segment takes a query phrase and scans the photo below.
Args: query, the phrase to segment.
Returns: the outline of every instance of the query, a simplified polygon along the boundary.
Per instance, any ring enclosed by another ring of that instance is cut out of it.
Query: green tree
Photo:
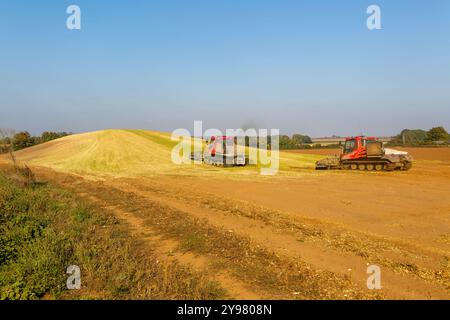
[[[287,149],[294,149],[296,148],[296,144],[292,141],[290,137],[286,135],[280,135],[279,138],[279,148],[280,150]]]
[[[400,134],[396,136],[391,140],[389,144],[394,145],[419,145],[424,143],[427,138],[427,131],[419,129],[413,129],[415,130],[407,129],[403,129]]]
[[[15,150],[19,150],[32,146],[36,144],[36,138],[32,137],[29,132],[25,131],[23,131],[14,135],[12,142],[13,148]]]
[[[312,139],[308,136],[299,134],[294,134],[292,137],[292,141],[297,144],[301,145],[302,144],[310,144],[312,143]]]
[[[44,132],[43,132],[39,140],[40,143],[44,143],[53,140],[69,135],[67,132],[52,132],[46,131]]]
[[[449,135],[445,128],[441,126],[437,127],[434,127],[428,131],[427,136],[427,140],[432,141],[446,141],[449,139]]]

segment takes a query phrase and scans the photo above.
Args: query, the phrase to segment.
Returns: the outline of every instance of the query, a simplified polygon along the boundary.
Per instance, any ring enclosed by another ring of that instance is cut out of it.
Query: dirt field
[[[181,176],[166,174],[136,177],[97,177],[93,175],[61,173],[39,166],[32,167],[40,180],[52,182],[76,193],[79,197],[115,214],[128,223],[135,236],[157,246],[161,259],[174,259],[196,270],[200,270],[218,282],[233,298],[252,299],[264,298],[275,299],[366,299],[379,298],[408,299],[450,299],[450,198],[448,194],[450,183],[450,162],[448,149],[408,149],[417,160],[411,170],[406,172],[321,172],[305,169],[296,175],[285,174],[275,178],[237,179],[233,176]],[[377,264],[381,269],[382,290],[367,290],[367,265]]]
[[[445,161],[450,162],[450,148],[420,148],[396,147],[393,149],[403,150],[408,152],[412,155],[415,160]],[[287,151],[288,153],[305,154],[332,155],[340,154],[342,150],[338,149],[307,149],[305,150],[291,150]]]

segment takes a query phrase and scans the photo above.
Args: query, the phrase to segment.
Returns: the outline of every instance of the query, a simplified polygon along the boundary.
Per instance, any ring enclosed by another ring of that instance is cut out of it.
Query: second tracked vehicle
[[[373,137],[356,136],[356,137],[346,138],[342,153],[340,156],[329,157],[316,162],[316,170],[342,169],[347,170],[389,171],[396,170],[409,170],[412,166],[412,156],[406,152],[392,149],[384,148],[382,142]]]

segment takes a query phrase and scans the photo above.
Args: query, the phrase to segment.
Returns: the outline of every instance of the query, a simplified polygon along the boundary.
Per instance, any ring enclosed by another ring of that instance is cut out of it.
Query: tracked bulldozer
[[[412,166],[412,156],[406,152],[392,149],[384,148],[382,142],[373,137],[356,136],[356,137],[346,138],[342,154],[339,156],[329,157],[316,162],[316,170],[328,170],[333,169],[378,171],[409,170]]]

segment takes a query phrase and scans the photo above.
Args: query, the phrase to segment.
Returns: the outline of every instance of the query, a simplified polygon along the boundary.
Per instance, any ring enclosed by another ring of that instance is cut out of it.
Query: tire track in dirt
[[[312,243],[300,242],[293,236],[279,231],[275,231],[264,223],[259,221],[240,216],[234,216],[218,210],[208,210],[197,205],[189,204],[184,201],[177,200],[172,197],[165,197],[163,192],[144,191],[140,188],[129,184],[122,185],[116,182],[110,182],[114,187],[124,190],[131,191],[152,201],[157,201],[201,219],[205,219],[211,224],[217,227],[223,227],[240,235],[250,236],[252,240],[272,250],[277,254],[286,256],[293,259],[300,259],[320,270],[325,270],[346,275],[359,285],[361,290],[367,290],[366,283],[368,275],[366,270],[370,260],[345,252],[337,252],[316,242]],[[383,293],[387,298],[398,299],[413,299],[430,298],[449,299],[448,292],[444,289],[416,278],[397,274],[387,268],[382,268],[383,280]]]
[[[213,281],[217,281],[221,287],[225,289],[231,298],[242,300],[256,300],[265,298],[269,298],[269,296],[264,297],[250,290],[247,286],[239,280],[231,276],[226,270],[222,270],[218,273],[208,267],[211,263],[207,257],[186,252],[180,252],[178,249],[180,243],[173,239],[168,239],[149,226],[145,224],[143,219],[135,216],[134,214],[123,210],[116,205],[111,205],[90,193],[80,192],[75,193],[81,198],[102,208],[113,213],[117,217],[128,224],[133,235],[142,240],[153,249],[161,261],[171,261],[175,260],[180,263],[192,269],[196,272],[200,272],[208,275]]]

